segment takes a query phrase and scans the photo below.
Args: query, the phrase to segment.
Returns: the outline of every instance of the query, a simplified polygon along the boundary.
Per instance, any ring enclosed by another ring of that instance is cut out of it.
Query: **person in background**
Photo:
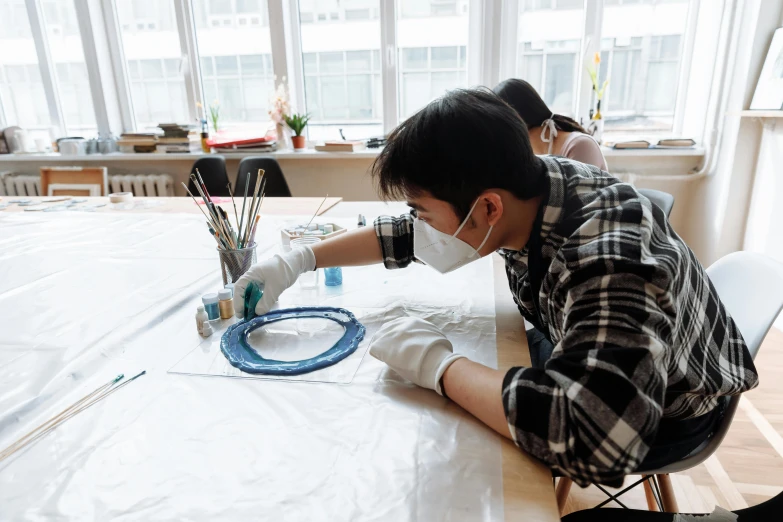
[[[553,113],[530,83],[524,80],[512,78],[501,82],[492,90],[515,110],[527,126],[531,144],[535,153],[539,155],[547,154],[561,156],[598,167],[607,172],[607,165],[599,144],[576,121],[569,117]]]

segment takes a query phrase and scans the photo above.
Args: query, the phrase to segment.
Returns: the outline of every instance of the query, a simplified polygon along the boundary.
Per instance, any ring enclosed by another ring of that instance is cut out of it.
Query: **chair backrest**
[[[735,252],[720,259],[706,270],[722,302],[734,320],[748,347],[751,356],[755,358],[764,338],[783,308],[783,265],[763,255],[749,252]],[[716,451],[728,431],[741,396],[732,396],[720,425],[709,439],[685,458],[661,469],[645,471],[646,474],[672,473],[692,468],[701,463]]]
[[[229,196],[229,192],[227,187],[229,181],[227,173],[225,158],[219,155],[210,155],[212,156],[203,157],[196,160],[190,172],[194,174],[197,168],[210,195],[224,197]],[[188,186],[193,195],[198,197],[199,195],[192,181],[190,181]]]
[[[652,189],[638,189],[638,192],[645,196],[662,210],[668,218],[672,210],[674,203],[674,196],[666,192]]]
[[[258,169],[263,169],[265,173],[266,184],[265,189],[266,196],[271,197],[291,197],[291,193],[280,166],[276,159],[262,156],[252,156],[243,158],[239,165],[238,172],[234,189],[235,195],[243,195],[247,177],[250,176],[250,190],[252,191],[256,181]]]

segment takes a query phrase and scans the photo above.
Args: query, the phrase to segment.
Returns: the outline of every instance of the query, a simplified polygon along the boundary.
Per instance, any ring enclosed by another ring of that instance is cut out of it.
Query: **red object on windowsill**
[[[261,136],[258,132],[240,131],[220,131],[207,140],[207,145],[216,148],[226,148],[247,146],[275,141],[274,133],[271,134],[268,132]]]

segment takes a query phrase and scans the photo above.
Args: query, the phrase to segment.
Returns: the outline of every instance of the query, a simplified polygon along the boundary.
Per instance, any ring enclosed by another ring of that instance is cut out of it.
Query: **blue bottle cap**
[[[215,304],[218,302],[218,296],[215,292],[210,294],[206,294],[202,297],[202,301],[204,305]]]

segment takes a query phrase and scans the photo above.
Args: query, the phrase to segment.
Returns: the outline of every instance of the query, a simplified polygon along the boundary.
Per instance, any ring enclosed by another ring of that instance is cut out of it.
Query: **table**
[[[156,198],[138,197],[132,200],[139,206],[149,205],[149,207],[140,209],[131,204],[110,205],[108,197],[89,197],[87,202],[78,206],[105,204],[105,206],[96,208],[95,212],[139,212],[143,211],[158,213],[199,213],[198,206],[188,197],[170,197]],[[343,200],[339,197],[317,198],[311,197],[286,198],[282,197],[265,197],[260,213],[264,215],[313,215],[317,211],[320,216]],[[59,206],[66,202],[45,203],[57,197],[33,197],[3,196],[0,200],[0,204],[10,201],[25,199],[29,199],[48,206]],[[233,215],[233,207],[229,198],[215,197],[214,201],[231,215]],[[28,208],[15,205],[11,205],[4,211],[9,212],[21,212]],[[240,211],[242,198],[234,198]]]
[[[73,213],[0,213],[0,243],[5,247],[0,261],[0,329],[6,333],[0,343],[0,383],[7,377],[9,385],[0,384],[0,448],[12,443],[19,419],[28,429],[37,424],[36,410],[55,413],[85,393],[78,383],[103,383],[92,376],[93,372],[129,371],[142,362],[153,369],[122,397],[111,398],[75,418],[11,462],[0,463],[0,519],[14,501],[25,505],[29,517],[57,514],[66,520],[105,518],[131,512],[139,519],[207,516],[214,507],[209,495],[216,495],[237,506],[256,505],[262,511],[277,505],[265,495],[264,460],[278,464],[276,453],[287,453],[282,439],[275,432],[292,419],[300,430],[319,430],[307,416],[275,412],[274,401],[262,411],[242,415],[242,403],[258,405],[268,396],[309,393],[306,388],[272,384],[256,386],[251,382],[193,377],[177,379],[165,373],[176,358],[154,341],[193,328],[193,302],[215,282],[194,279],[206,269],[215,276],[214,246],[192,215],[196,211],[191,200],[173,198],[161,207],[138,211],[138,220],[129,220],[128,212],[101,211],[89,217],[94,224],[118,222],[108,235],[82,225],[87,217]],[[504,520],[559,521],[550,471],[488,429],[480,431],[487,444],[500,444]],[[529,364],[523,321],[517,311],[507,287],[501,259],[497,255],[493,260],[498,368]],[[183,483],[200,471],[183,461],[183,455],[211,459],[219,452],[221,460],[204,461],[203,477],[232,477],[225,484],[212,483],[165,503],[154,502],[153,492],[175,488],[177,484],[155,483],[155,476],[124,475],[130,470],[137,474],[161,465],[188,474]],[[337,202],[322,215],[336,219],[400,212],[400,205]],[[209,432],[220,449],[159,431],[149,418],[167,412],[186,430]],[[314,212],[313,202],[292,198],[265,206],[265,215],[273,209],[281,215]],[[333,500],[355,519],[362,519],[363,499],[373,491]],[[46,234],[61,230],[62,243],[48,245],[47,256],[36,255],[36,229]],[[195,239],[204,243],[188,257],[176,257],[179,270],[160,275],[158,266],[169,262],[172,254],[188,249]],[[245,433],[265,433],[264,447],[257,447],[247,440],[221,439],[221,432],[235,434],[238,425]],[[332,431],[324,431],[325,440],[318,441],[305,457],[313,459],[313,465],[324,465],[318,458],[335,442]],[[350,387],[319,387],[319,394],[331,394],[346,406],[354,401]],[[103,247],[114,252],[80,272],[81,252],[91,250],[99,257]],[[209,397],[236,394],[239,389],[245,395],[237,404],[211,404]],[[331,412],[364,429],[372,430],[372,424],[356,423],[342,405]],[[335,477],[351,475],[340,467],[343,461],[357,462],[358,456],[324,463],[335,467]],[[256,484],[257,495],[232,490],[238,484]],[[141,258],[133,246],[146,244],[155,255]],[[89,306],[91,313],[85,317],[70,313],[69,307]],[[319,513],[298,511],[292,518],[319,519]],[[150,226],[164,212],[166,232]],[[317,495],[318,483],[301,485],[307,495]],[[36,278],[22,270],[30,263],[36,263]],[[95,294],[92,284],[114,282]],[[412,389],[410,396],[439,399]],[[459,415],[457,406],[450,406],[444,414]],[[166,282],[167,295],[158,295],[157,288]],[[118,326],[103,330],[102,323],[112,321]],[[61,490],[72,490],[71,495],[61,496]],[[363,436],[374,441],[371,430]]]

